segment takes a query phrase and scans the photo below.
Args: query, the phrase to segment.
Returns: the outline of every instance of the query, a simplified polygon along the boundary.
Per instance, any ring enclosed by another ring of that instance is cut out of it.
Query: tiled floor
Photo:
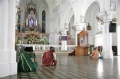
[[[23,72],[19,73],[16,75],[3,78],[1,79],[120,79],[120,57],[114,57],[114,59],[113,60],[107,59],[100,60],[102,59],[96,60],[90,59],[86,56],[76,56],[58,55],[57,58],[58,63],[57,66],[52,66],[42,67],[40,66],[38,67],[36,72],[32,72],[24,73]],[[42,57],[38,55],[37,57],[38,61],[39,63],[40,61],[40,57]]]

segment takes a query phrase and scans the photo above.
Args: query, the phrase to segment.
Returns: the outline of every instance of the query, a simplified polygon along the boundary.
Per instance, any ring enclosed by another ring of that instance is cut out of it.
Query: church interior
[[[120,12],[120,0],[0,0],[0,56],[1,60],[0,61],[0,79],[120,79],[120,62],[119,64],[120,46],[120,17],[118,17]],[[35,53],[38,66],[35,72],[18,72],[18,62],[20,50],[21,47],[32,47]],[[46,50],[47,52],[52,45],[55,49],[56,56],[57,62],[57,66],[41,66],[40,63],[42,56]],[[90,59],[89,55],[93,53],[94,47],[96,47],[103,59]],[[74,49],[76,54],[70,54],[75,56],[68,56]]]

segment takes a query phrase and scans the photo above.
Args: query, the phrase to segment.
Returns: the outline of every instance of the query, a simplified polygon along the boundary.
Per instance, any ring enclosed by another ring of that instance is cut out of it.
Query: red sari
[[[54,58],[53,51],[50,50],[48,51],[43,54],[42,61],[42,65],[47,66],[51,66],[56,65],[54,63],[55,59]]]

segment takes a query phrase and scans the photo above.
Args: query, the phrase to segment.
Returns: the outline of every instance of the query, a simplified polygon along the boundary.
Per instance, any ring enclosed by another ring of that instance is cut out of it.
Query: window
[[[46,14],[45,10],[43,10],[42,15],[42,33],[45,33],[46,21]]]

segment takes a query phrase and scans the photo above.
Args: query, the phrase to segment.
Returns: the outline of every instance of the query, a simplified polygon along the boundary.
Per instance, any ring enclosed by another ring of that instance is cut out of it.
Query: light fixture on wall
[[[104,24],[103,19],[102,17],[98,16],[96,16],[96,18],[99,24],[102,25]]]

